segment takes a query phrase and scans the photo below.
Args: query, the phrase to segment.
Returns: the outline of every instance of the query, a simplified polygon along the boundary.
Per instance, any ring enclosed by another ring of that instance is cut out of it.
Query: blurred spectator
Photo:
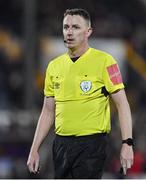
[[[9,78],[8,79],[9,75],[8,58],[6,52],[6,47],[8,46],[9,42],[10,34],[2,29],[0,29],[0,109],[7,108],[9,107]]]
[[[19,41],[16,41],[10,32],[4,28],[0,28],[0,100],[0,109],[7,109],[13,106],[15,106],[19,107],[20,104],[22,100],[21,101],[22,93],[22,84],[23,86],[22,79],[22,66],[20,46],[18,42]]]

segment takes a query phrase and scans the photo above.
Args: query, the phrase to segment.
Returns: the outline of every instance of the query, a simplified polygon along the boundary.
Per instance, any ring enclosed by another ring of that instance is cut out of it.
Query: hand
[[[133,147],[126,144],[123,144],[122,147],[120,157],[120,159],[123,170],[124,175],[126,175],[127,171],[127,169],[131,168],[132,164],[133,165],[134,156],[133,153],[134,155],[133,151]]]
[[[39,167],[39,156],[38,152],[30,152],[27,163],[27,165],[29,169],[29,171],[36,174],[37,172],[38,174],[40,170]]]

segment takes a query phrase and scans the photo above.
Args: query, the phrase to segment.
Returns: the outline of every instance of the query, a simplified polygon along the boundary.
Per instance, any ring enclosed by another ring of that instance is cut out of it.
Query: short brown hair
[[[75,8],[73,9],[67,9],[64,14],[64,18],[65,17],[68,15],[78,15],[82,17],[86,20],[88,25],[91,26],[91,19],[89,13],[85,10],[81,8]]]

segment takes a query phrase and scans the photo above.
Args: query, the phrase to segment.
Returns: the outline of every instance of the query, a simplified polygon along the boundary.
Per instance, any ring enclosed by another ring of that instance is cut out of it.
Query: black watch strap
[[[134,146],[134,143],[132,138],[127,138],[129,139],[122,140],[122,144],[126,143],[127,144],[130,146]]]

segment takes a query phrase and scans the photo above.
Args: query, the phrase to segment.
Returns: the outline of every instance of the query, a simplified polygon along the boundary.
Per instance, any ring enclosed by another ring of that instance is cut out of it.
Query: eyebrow
[[[80,26],[80,24],[72,24],[72,26]],[[63,26],[69,26],[69,24],[63,24]]]

